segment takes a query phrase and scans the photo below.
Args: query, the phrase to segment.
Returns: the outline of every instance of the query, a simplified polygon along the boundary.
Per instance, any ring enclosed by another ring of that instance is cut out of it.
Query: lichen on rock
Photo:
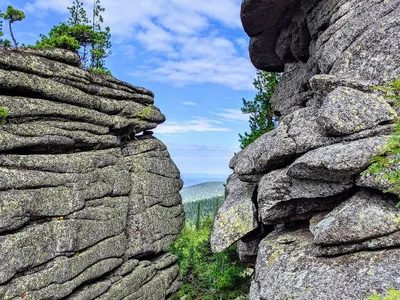
[[[76,54],[62,50],[17,50],[0,48],[0,107],[7,107],[7,119],[0,129],[0,279],[0,298],[5,300],[18,298],[31,299],[165,299],[180,288],[179,270],[176,257],[165,252],[182,228],[184,217],[179,191],[182,187],[179,171],[169,155],[166,146],[148,131],[165,121],[164,116],[155,105],[152,92],[120,81],[110,76],[93,74],[79,68],[79,58]]]
[[[272,109],[281,117],[277,127],[259,138],[235,156],[230,165],[241,184],[251,184],[255,187],[252,199],[258,218],[258,228],[274,227],[261,241],[258,235],[239,230],[225,233],[242,240],[239,245],[245,261],[247,252],[254,254],[254,249],[258,249],[254,274],[249,299],[256,300],[366,299],[376,291],[384,294],[388,288],[400,289],[399,274],[399,217],[400,209],[396,207],[397,195],[382,193],[390,190],[390,183],[375,175],[360,176],[371,164],[372,158],[381,152],[393,130],[398,117],[393,104],[382,96],[374,87],[384,85],[400,77],[400,43],[400,0],[377,1],[289,0],[282,1],[268,0],[243,0],[241,16],[244,29],[250,38],[250,59],[259,70],[285,72],[271,100]],[[239,190],[231,200],[238,206],[248,201]],[[214,231],[213,239],[224,235],[223,228]],[[226,209],[221,208],[217,216],[228,218]]]

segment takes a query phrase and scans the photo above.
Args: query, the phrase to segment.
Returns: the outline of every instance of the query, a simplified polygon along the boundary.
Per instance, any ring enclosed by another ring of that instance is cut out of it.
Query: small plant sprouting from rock
[[[399,290],[389,289],[388,294],[387,296],[380,296],[379,294],[375,293],[370,297],[369,296],[368,300],[399,300],[400,298],[400,292]]]
[[[18,44],[16,40],[13,32],[12,25],[15,22],[21,21],[26,18],[24,12],[21,11],[13,8],[12,6],[8,6],[7,9],[8,10],[4,13],[0,14],[0,17],[6,20],[8,20],[9,25],[9,29],[11,37],[13,41],[15,48],[18,48]]]
[[[143,119],[149,119],[150,117],[151,112],[153,108],[152,104],[147,106],[142,109],[142,110],[137,113],[137,117]]]
[[[0,107],[0,125],[2,128],[5,124],[6,120],[8,116],[8,112],[7,108],[3,107]]]
[[[381,151],[379,155],[373,158],[371,166],[360,175],[373,175],[378,176],[379,179],[389,183],[391,187],[386,191],[400,195],[400,120],[397,118],[395,129],[388,141]],[[400,79],[399,79],[390,83],[386,86],[380,86],[373,88],[376,90],[384,94],[384,97],[389,100],[393,101],[395,106],[400,106]]]

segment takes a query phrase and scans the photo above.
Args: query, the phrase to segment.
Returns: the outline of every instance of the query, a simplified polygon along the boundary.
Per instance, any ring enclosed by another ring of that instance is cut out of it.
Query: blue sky
[[[243,97],[250,99],[254,97],[253,81],[255,70],[248,57],[248,38],[243,31],[239,18],[241,0],[204,0],[200,1],[180,0],[102,0],[102,4],[106,9],[104,14],[105,24],[111,27],[113,47],[107,66],[117,78],[139,86],[146,87],[154,92],[156,104],[167,117],[167,122],[156,129],[156,136],[166,143],[173,158],[182,172],[208,175],[229,174],[228,163],[234,152],[239,150],[238,134],[248,130],[248,117],[240,112]],[[37,40],[40,33],[47,33],[52,26],[68,18],[67,7],[71,5],[72,0],[0,0],[0,7],[3,11],[10,4],[26,13],[27,17],[23,22],[15,24],[15,36],[20,43],[32,44]],[[83,1],[88,7],[92,1]],[[7,26],[3,28],[7,35]]]

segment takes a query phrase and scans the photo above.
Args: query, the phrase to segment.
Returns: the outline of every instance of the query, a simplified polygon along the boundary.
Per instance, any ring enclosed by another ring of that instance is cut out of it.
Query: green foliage
[[[81,47],[76,37],[74,37],[74,28],[64,23],[60,23],[59,25],[53,27],[49,32],[48,36],[41,35],[41,40],[36,42],[36,45],[32,48],[45,49],[59,48],[66,49],[72,51],[76,51]]]
[[[101,68],[97,69],[90,67],[88,70],[89,72],[99,74],[103,74],[107,75],[112,76],[112,75],[111,71],[106,68]]]
[[[38,41],[34,47],[42,49],[51,48],[61,48],[77,52],[80,56],[82,67],[94,73],[108,74],[111,75],[110,71],[105,66],[105,59],[112,53],[108,50],[111,48],[111,36],[109,26],[102,30],[101,25],[103,22],[103,17],[99,14],[106,10],[100,6],[100,0],[96,0],[93,7],[93,20],[89,21],[82,1],[75,0],[72,6],[68,8],[70,15],[67,23],[61,23],[53,27],[50,31],[48,35],[41,35],[41,40]]]
[[[200,225],[198,230],[193,226],[187,224],[175,242],[170,248],[170,252],[178,256],[183,280],[183,285],[181,290],[170,299],[176,300],[185,295],[187,300],[200,299],[207,299],[211,300],[224,299],[234,299],[241,296],[247,296],[249,289],[250,277],[247,273],[247,266],[239,261],[236,250],[236,245],[219,254],[213,254],[210,249],[210,237],[213,224],[213,219],[208,216]]]
[[[5,124],[6,120],[8,116],[8,111],[6,107],[0,107],[0,125],[2,128]]]
[[[201,206],[201,202],[199,201],[198,203],[197,201],[196,217],[196,230],[199,230],[200,229],[201,221],[200,216]]]
[[[111,47],[111,39],[110,28],[106,27],[102,31],[102,24],[104,20],[101,14],[105,11],[105,8],[101,7],[100,0],[95,0],[93,8],[92,30],[93,30],[96,42],[91,44],[91,63],[90,67],[94,69],[105,69],[105,60],[111,53],[110,49]]]
[[[222,204],[224,200],[224,196],[220,196],[191,202],[184,203],[184,208],[187,222],[195,224],[199,213],[199,220],[201,221],[207,218],[207,217],[214,216],[217,210]],[[200,204],[200,209],[198,212],[198,207]]]
[[[4,36],[3,29],[3,20],[1,20],[1,19],[3,15],[1,9],[0,11],[0,47],[11,47],[11,42],[9,40],[3,39],[1,38]]]
[[[400,300],[400,290],[389,289],[388,294],[387,296],[380,296],[379,294],[375,293],[370,297],[369,296],[368,300]]]
[[[0,14],[0,18],[5,19],[3,20],[8,20],[10,34],[12,38],[15,48],[18,48],[18,44],[16,40],[13,32],[12,25],[13,23],[21,21],[25,19],[25,15],[22,11],[15,9],[11,6],[8,6],[6,12]],[[6,40],[0,40],[0,44],[6,47],[12,46],[11,45],[10,41]],[[4,35],[1,31],[0,37]]]
[[[400,105],[400,79],[398,79],[394,81],[387,84],[389,85],[385,86],[378,86],[374,88],[374,90],[378,91],[384,94],[385,98],[394,100],[394,102],[395,106],[399,107]]]
[[[150,104],[150,105],[144,107],[141,111],[137,112],[136,116],[141,119],[145,120],[149,120],[152,111],[154,106]]]
[[[378,177],[378,179],[389,182],[391,186],[391,188],[385,192],[391,192],[396,194],[400,194],[400,121],[397,120],[394,132],[388,140],[384,147],[381,149],[380,154],[372,159],[372,165],[360,175],[374,175]],[[386,98],[392,100],[396,106],[400,106],[400,79],[390,83],[386,86],[380,86],[374,89],[383,93]]]
[[[70,17],[68,19],[68,24],[69,26],[73,26],[81,24],[85,24],[89,23],[87,16],[86,10],[84,9],[83,2],[82,2],[75,0],[72,4],[72,6],[67,8],[70,13]]]
[[[253,83],[257,91],[257,93],[254,99],[250,101],[243,99],[242,113],[250,114],[249,124],[250,122],[250,133],[246,132],[243,135],[239,134],[240,145],[243,150],[246,147],[262,135],[271,130],[276,126],[277,118],[274,114],[271,107],[270,100],[281,77],[280,73],[274,73],[262,71],[257,71],[257,77]]]

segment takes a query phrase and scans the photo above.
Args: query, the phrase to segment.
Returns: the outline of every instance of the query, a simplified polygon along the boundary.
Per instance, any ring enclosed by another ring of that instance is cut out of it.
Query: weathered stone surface
[[[326,97],[320,110],[317,122],[328,133],[334,135],[347,135],[367,129],[373,128],[384,122],[393,122],[397,116],[396,112],[391,107],[385,99],[379,96],[371,94],[367,94],[354,89],[349,88],[339,87],[332,92]]]
[[[288,125],[284,118],[278,127],[270,132],[266,133],[236,155],[233,166],[236,174],[245,175],[262,173],[281,165],[287,162],[296,153],[296,145],[292,139],[287,135]]]
[[[1,48],[0,53],[0,107],[5,107],[9,113],[5,123],[0,130],[0,253],[0,298],[5,300],[20,298],[36,300],[45,299],[165,299],[180,289],[181,283],[176,257],[164,253],[183,227],[184,215],[179,191],[182,187],[179,171],[171,159],[166,147],[148,131],[164,121],[165,117],[153,104],[153,93],[120,81],[112,77],[89,73],[77,67],[80,63],[77,55],[61,50],[17,50]]]
[[[352,188],[353,184],[350,182],[337,183],[312,180],[291,178],[286,174],[288,169],[281,169],[270,172],[262,178],[259,184],[257,201],[258,205],[259,218],[265,223],[272,222],[278,222],[290,217],[292,222],[295,216],[300,216],[307,213],[323,210],[336,206],[345,196],[345,192]]]
[[[238,175],[231,175],[228,180],[226,194],[226,199],[219,210],[215,220],[214,226],[211,238],[211,248],[213,252],[217,253],[221,252],[229,247],[234,243],[252,231],[257,228],[256,210],[255,205],[253,202],[253,195],[255,188],[255,184],[240,181]]]
[[[352,179],[369,166],[373,157],[379,154],[380,150],[385,143],[386,139],[378,136],[373,138],[363,139],[347,143],[342,143],[316,149],[307,153],[295,161],[288,169],[288,175],[297,178],[320,180],[336,182],[340,182]]]
[[[25,48],[23,52],[29,54],[47,58],[56,61],[66,63],[66,64],[79,67],[81,64],[81,62],[78,54],[71,51],[69,51],[62,49],[57,48],[53,49],[37,49]],[[18,51],[12,48],[4,48],[3,51],[7,51],[4,56],[8,56],[9,53],[16,51]]]
[[[321,37],[321,49],[317,49],[321,59],[319,64],[322,71],[324,71],[331,67],[330,73],[337,76],[359,80],[373,80],[381,83],[390,81],[400,76],[400,70],[397,63],[399,58],[398,52],[400,46],[394,41],[398,40],[400,34],[398,30],[400,9],[397,0],[385,2],[374,2],[358,0],[356,7],[348,4],[342,18],[330,26],[324,34],[324,38]],[[329,40],[325,41],[323,40],[329,36]]]
[[[281,120],[277,128],[265,134],[237,154],[231,164],[234,169],[234,172],[240,175],[264,174],[268,172],[288,165],[298,155],[317,148],[339,143],[382,135],[391,134],[394,125],[385,125],[341,137],[328,136],[324,130],[317,124],[318,113],[318,109],[312,107],[308,107],[297,110],[293,113],[286,116]]]
[[[277,87],[270,101],[273,109],[275,111],[282,115],[286,115],[305,106],[306,102],[312,98],[313,94],[309,86],[308,80],[314,75],[317,74],[316,65],[312,62],[307,63],[299,62],[298,63],[288,64],[285,67],[285,71],[281,79],[280,83]],[[285,98],[285,102],[281,100]]]
[[[360,242],[348,244],[341,245],[315,246],[312,251],[313,255],[318,256],[325,257],[341,255],[351,253],[357,252],[365,250],[375,250],[391,248],[398,247],[400,246],[400,232],[398,231],[388,235],[370,239]]]
[[[289,299],[294,297],[299,300],[316,299],[326,300],[331,299],[365,299],[375,291],[382,292],[391,287],[399,289],[400,285],[398,278],[398,261],[400,254],[399,249],[387,249],[383,251],[370,251],[328,258],[315,257],[312,253],[312,235],[307,229],[288,231],[275,234],[271,234],[260,243],[255,275],[251,289],[251,299]]]
[[[48,50],[41,55],[37,55],[38,51],[20,51],[2,48],[0,52],[0,96],[0,106],[6,108],[8,112],[7,122],[0,134],[0,151],[26,151],[46,153],[52,153],[48,148],[53,145],[60,153],[75,148],[91,150],[118,147],[123,139],[128,139],[131,135],[154,128],[159,124],[165,121],[165,116],[153,105],[154,101],[152,93],[146,89],[135,87],[105,75],[96,75],[64,62],[57,61],[57,57],[61,55],[56,51],[53,58]]]
[[[377,83],[373,81],[356,80],[351,78],[347,78],[339,77],[332,75],[323,74],[319,74],[312,77],[309,81],[311,88],[315,94],[320,95],[324,97],[339,87],[346,87],[360,91],[368,93],[372,92]]]
[[[313,215],[309,222],[309,231],[313,234],[314,234],[316,226],[330,211],[325,211],[321,212],[313,214]]]
[[[389,181],[386,177],[388,173],[383,172],[376,174],[370,174],[369,172],[365,172],[356,179],[356,185],[361,187],[365,187],[375,189],[384,192],[388,192],[392,193],[400,197],[399,191],[396,187],[396,183]],[[391,167],[391,172],[394,172],[400,168],[399,163]],[[398,159],[391,154],[388,158],[392,160]]]
[[[304,59],[308,56],[308,52],[305,48],[307,47],[310,40],[310,36],[307,29],[305,28],[306,24],[302,22],[297,23],[290,31],[284,33],[284,38],[279,38],[282,29],[288,22],[282,22],[282,19],[290,19],[293,15],[300,14],[304,14],[303,10],[296,8],[301,1],[296,0],[274,1],[264,1],[244,0],[242,3],[241,16],[242,22],[245,30],[251,38],[249,51],[252,62],[257,68],[272,71],[283,71],[284,65],[284,60],[293,58]],[[276,46],[278,41],[280,42],[284,41],[286,48],[280,47],[278,52]]]
[[[244,262],[252,266],[254,266],[255,265],[258,251],[258,245],[260,242],[259,238],[249,242],[238,241],[237,246],[237,250],[240,261]]]
[[[378,1],[356,0],[289,0],[285,1],[267,0],[243,0],[241,15],[243,26],[250,39],[249,51],[251,60],[258,69],[285,72],[271,100],[272,108],[280,118],[277,128],[261,137],[237,154],[229,166],[241,180],[257,185],[256,194],[258,201],[259,228],[274,224],[276,232],[267,236],[259,246],[254,278],[250,293],[250,299],[305,299],[366,299],[375,291],[386,295],[388,287],[400,289],[399,273],[398,210],[395,205],[398,200],[394,195],[382,195],[382,191],[394,193],[393,186],[380,175],[359,175],[370,166],[372,157],[378,154],[392,133],[399,110],[392,99],[386,99],[375,87],[400,78],[400,46],[398,42],[400,22],[400,0]],[[248,252],[247,245],[240,243],[243,255]]]
[[[400,209],[396,208],[397,198],[388,194],[384,196],[366,191],[360,191],[336,208],[322,219],[316,226],[314,230],[314,243],[320,245],[330,245],[352,243],[378,237],[387,235],[400,230]]]

